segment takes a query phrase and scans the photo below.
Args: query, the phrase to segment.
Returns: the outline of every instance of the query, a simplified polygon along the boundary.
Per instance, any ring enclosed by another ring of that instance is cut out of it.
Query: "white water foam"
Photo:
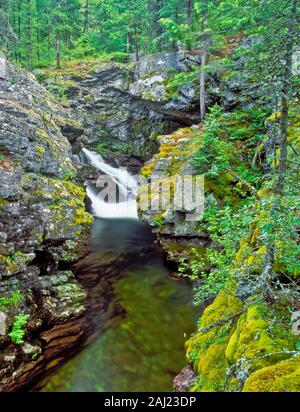
[[[138,219],[136,197],[138,185],[135,179],[130,175],[126,169],[122,168],[115,168],[107,164],[100,155],[85,148],[83,150],[90,164],[97,169],[100,170],[111,178],[115,182],[118,187],[120,192],[127,198],[127,200],[114,203],[107,203],[98,195],[91,185],[87,187],[87,193],[92,203],[93,213],[97,216],[103,218],[111,218],[116,219],[125,218]]]

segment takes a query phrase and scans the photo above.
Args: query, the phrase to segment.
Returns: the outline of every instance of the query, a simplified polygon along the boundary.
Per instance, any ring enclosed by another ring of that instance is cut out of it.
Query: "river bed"
[[[95,271],[95,255],[103,256],[103,251],[114,253],[127,250],[136,253],[136,259],[117,278],[113,286],[118,301],[123,310],[123,314],[115,318],[110,327],[98,336],[93,342],[56,371],[48,380],[42,391],[64,392],[147,391],[171,391],[173,387],[172,380],[185,364],[184,342],[195,327],[195,313],[192,303],[192,292],[190,283],[170,276],[170,271],[166,265],[160,252],[154,245],[151,231],[134,220],[122,219],[96,219],[91,234],[90,252],[93,256],[93,271]],[[85,258],[88,265],[89,256]],[[99,273],[102,266],[99,262]],[[140,253],[142,247],[144,253]]]

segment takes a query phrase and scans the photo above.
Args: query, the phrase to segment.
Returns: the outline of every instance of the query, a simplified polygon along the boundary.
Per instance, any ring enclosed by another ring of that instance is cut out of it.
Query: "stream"
[[[123,193],[125,178],[129,184],[130,200],[126,204],[109,204],[98,198],[95,188],[89,186],[87,190],[92,203],[95,220],[91,229],[89,253],[80,264],[86,274],[89,270],[101,272],[104,252],[115,255],[127,252],[134,256],[132,260],[113,282],[112,289],[123,312],[109,323],[109,327],[100,333],[86,347],[57,370],[45,383],[41,390],[45,392],[117,392],[158,391],[163,392],[172,391],[174,378],[185,365],[185,356],[184,343],[194,328],[196,316],[192,303],[192,286],[185,280],[174,277],[165,263],[161,252],[154,242],[155,238],[148,227],[143,226],[137,221],[135,200],[136,190],[135,183],[130,176],[116,176],[114,170],[97,155],[87,151],[91,164],[114,178]]]

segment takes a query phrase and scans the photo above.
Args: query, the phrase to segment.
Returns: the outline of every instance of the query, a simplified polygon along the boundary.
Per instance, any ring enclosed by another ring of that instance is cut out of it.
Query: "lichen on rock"
[[[92,221],[91,215],[86,211],[85,204],[86,195],[85,190],[73,181],[76,175],[76,167],[73,162],[72,148],[67,138],[61,133],[61,122],[68,124],[72,123],[68,111],[38,84],[33,76],[9,63],[7,77],[0,80],[1,85],[0,106],[0,280],[0,309],[6,316],[6,334],[0,338],[0,387],[5,386],[14,372],[17,379],[31,362],[41,356],[45,348],[40,335],[55,324],[63,323],[80,316],[85,312],[87,294],[71,272],[59,270],[60,263],[64,258],[64,252],[75,254],[79,248],[81,239]]]

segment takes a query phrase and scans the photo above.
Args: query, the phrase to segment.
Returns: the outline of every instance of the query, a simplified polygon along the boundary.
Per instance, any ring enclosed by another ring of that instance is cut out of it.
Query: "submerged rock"
[[[174,384],[174,388],[176,392],[188,392],[189,389],[192,385],[197,375],[196,375],[191,366],[192,365],[187,365],[175,378],[173,381]]]

